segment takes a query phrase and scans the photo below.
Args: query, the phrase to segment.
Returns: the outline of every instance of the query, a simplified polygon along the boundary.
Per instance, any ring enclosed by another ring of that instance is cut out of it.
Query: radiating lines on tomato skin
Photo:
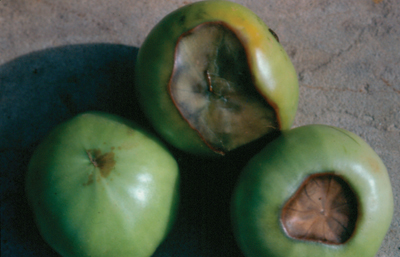
[[[358,203],[348,184],[341,178],[333,174],[326,173],[311,176],[304,181],[297,191],[288,201],[284,206],[281,213],[281,221],[288,236],[302,240],[315,241],[328,244],[340,244],[345,242],[352,234],[354,230],[357,217],[357,213]]]

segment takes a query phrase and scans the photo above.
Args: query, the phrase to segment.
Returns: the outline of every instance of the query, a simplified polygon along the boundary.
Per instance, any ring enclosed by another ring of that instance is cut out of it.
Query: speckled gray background
[[[1,256],[57,256],[41,239],[34,225],[24,197],[23,181],[26,165],[34,148],[47,132],[57,124],[78,113],[88,110],[102,110],[137,119],[143,118],[129,95],[137,51],[147,34],[155,24],[167,14],[177,8],[195,1],[157,0],[66,0],[62,1],[42,0],[0,0],[0,160],[1,182]],[[400,257],[400,3],[396,0],[334,0],[300,0],[296,1],[244,0],[238,2],[251,9],[258,15],[279,35],[280,41],[290,56],[298,73],[300,85],[300,96],[299,107],[294,126],[316,123],[333,125],[352,131],[367,141],[383,160],[387,167],[392,183],[395,202],[394,218],[377,256],[382,257]],[[234,180],[226,182],[226,178],[214,179],[206,172],[202,178],[210,176],[207,183],[183,187],[186,197],[183,201],[183,210],[190,214],[180,216],[178,226],[154,256],[241,256],[230,234],[213,235],[206,228],[229,228],[228,215],[215,217],[215,213],[201,214],[199,207],[228,208],[226,203],[230,193],[213,203],[213,194],[217,194],[217,189],[212,189],[208,194],[190,193],[193,188],[220,187],[224,184],[233,185]],[[189,166],[194,164],[181,161],[183,166]],[[216,167],[223,164],[210,163]]]

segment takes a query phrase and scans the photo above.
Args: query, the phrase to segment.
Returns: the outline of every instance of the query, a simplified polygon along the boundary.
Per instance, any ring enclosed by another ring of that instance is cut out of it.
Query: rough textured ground
[[[194,1],[120,0],[53,1],[49,0],[0,0],[0,160],[1,182],[1,256],[57,256],[41,239],[33,223],[23,192],[23,178],[27,163],[34,148],[47,132],[57,124],[79,112],[96,109],[112,112],[128,117],[142,118],[129,95],[135,58],[139,47],[152,27],[170,11]],[[244,0],[238,2],[250,8],[278,34],[282,44],[290,56],[298,73],[300,85],[300,102],[294,126],[316,123],[333,125],[352,131],[367,141],[383,160],[387,167],[392,182],[395,204],[394,218],[377,256],[382,257],[400,257],[400,24],[400,4],[395,0],[357,0],[353,1],[305,0],[294,1]],[[213,207],[228,210],[229,188],[235,183],[233,179],[227,182],[226,177],[214,178],[206,172],[200,176],[183,174],[183,178],[199,180],[199,184],[182,187],[186,197],[182,200],[183,208],[188,214],[181,214],[179,225],[154,256],[242,256],[233,241],[230,233],[214,235],[207,228],[229,229],[228,215],[199,210]],[[218,192],[217,187],[228,190],[218,200],[214,198]],[[209,194],[202,195],[191,190],[211,188]],[[183,167],[194,166],[190,161],[181,161]],[[200,163],[196,167],[208,171],[208,166]],[[217,168],[227,163],[210,162]]]

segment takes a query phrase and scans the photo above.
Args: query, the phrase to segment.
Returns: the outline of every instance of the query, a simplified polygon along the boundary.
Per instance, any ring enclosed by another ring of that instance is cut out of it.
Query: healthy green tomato
[[[249,162],[242,173],[235,191],[232,204],[232,220],[238,244],[246,256],[263,257],[308,257],[313,256],[336,257],[362,257],[375,256],[390,225],[393,213],[393,198],[389,176],[382,161],[366,142],[354,134],[342,129],[321,125],[308,125],[285,132],[265,148]]]
[[[163,145],[133,123],[110,114],[94,112],[82,114],[56,127],[37,148],[31,159],[26,177],[26,191],[39,231],[47,243],[63,256],[102,256],[125,256],[146,257],[151,256],[168,232],[175,218],[178,202],[178,167],[176,161]]]
[[[273,33],[253,12],[241,5],[227,1],[204,1],[187,5],[171,13],[158,23],[149,34],[139,50],[135,71],[136,75],[135,85],[139,94],[142,108],[157,131],[170,143],[176,147],[188,152],[208,155],[223,154],[278,130],[285,130],[290,128],[294,119],[298,102],[298,86],[297,75],[289,58]]]

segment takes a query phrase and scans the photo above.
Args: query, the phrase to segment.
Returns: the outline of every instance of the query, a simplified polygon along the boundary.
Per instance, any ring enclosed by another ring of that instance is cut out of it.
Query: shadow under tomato
[[[109,112],[133,120],[151,133],[156,134],[142,113],[137,103],[134,87],[134,69],[138,48],[129,46],[110,44],[82,44],[47,49],[22,56],[0,66],[0,152],[1,192],[2,256],[59,256],[41,238],[33,220],[32,214],[27,203],[24,190],[24,178],[28,163],[35,148],[48,132],[60,123],[80,113],[93,110]],[[245,164],[265,144],[265,140],[242,148],[223,157],[212,159],[198,157],[183,153],[164,142],[178,161],[181,173],[180,190],[180,206],[178,216],[171,232],[154,254],[153,257],[170,256],[183,256],[187,257],[202,256],[243,256],[235,243],[231,229],[230,212],[230,199],[238,175]]]
[[[59,256],[42,240],[34,223],[32,215],[25,196],[24,187],[24,179],[27,165],[36,146],[50,130],[60,123],[82,112],[95,110],[113,113],[135,121],[145,127],[148,126],[139,109],[134,95],[134,69],[138,48],[129,46],[110,44],[84,44],[65,46],[47,49],[21,56],[0,66],[0,142],[1,202],[2,206],[1,211],[2,236],[1,249],[2,256]]]

